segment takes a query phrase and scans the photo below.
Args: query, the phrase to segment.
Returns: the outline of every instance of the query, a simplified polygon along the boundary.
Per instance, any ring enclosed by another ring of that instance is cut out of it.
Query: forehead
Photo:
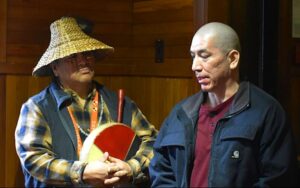
[[[211,48],[213,47],[213,41],[214,39],[212,35],[210,34],[197,34],[193,37],[190,49],[191,51],[195,51]]]

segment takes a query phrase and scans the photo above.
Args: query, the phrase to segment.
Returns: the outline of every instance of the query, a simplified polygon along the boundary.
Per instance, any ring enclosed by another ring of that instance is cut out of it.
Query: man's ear
[[[58,76],[57,69],[57,64],[58,63],[54,62],[49,65],[53,72],[54,76],[58,77],[56,76]]]
[[[236,50],[231,50],[228,55],[228,57],[230,61],[230,68],[232,69],[236,69],[238,66],[240,57],[240,53]]]

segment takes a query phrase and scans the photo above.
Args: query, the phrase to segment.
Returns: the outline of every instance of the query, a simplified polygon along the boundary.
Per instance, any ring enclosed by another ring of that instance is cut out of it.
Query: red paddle
[[[97,160],[102,156],[104,152],[108,152],[110,156],[118,158],[122,160],[127,160],[134,156],[139,147],[141,142],[140,138],[136,136],[135,132],[128,126],[122,123],[123,116],[124,96],[124,90],[120,89],[118,92],[118,110],[117,119],[118,123],[110,123],[102,125],[96,128],[86,139],[83,145],[82,151],[80,156],[80,160],[87,161]]]

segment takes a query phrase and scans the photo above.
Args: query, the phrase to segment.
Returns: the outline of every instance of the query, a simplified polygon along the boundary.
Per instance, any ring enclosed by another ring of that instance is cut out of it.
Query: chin
[[[82,83],[87,83],[92,82],[93,78],[93,76],[89,75],[90,76],[85,75],[87,76],[82,76],[77,80]]]
[[[212,88],[208,86],[210,85],[200,85],[202,91],[206,92],[210,92],[212,89]]]
[[[80,79],[79,82],[84,83],[88,83],[92,82],[93,79],[91,78],[88,78],[84,79]]]

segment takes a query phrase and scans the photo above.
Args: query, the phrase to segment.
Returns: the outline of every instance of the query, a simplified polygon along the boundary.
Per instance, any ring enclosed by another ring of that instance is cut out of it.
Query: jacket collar
[[[61,109],[63,104],[68,101],[70,101],[72,97],[68,93],[64,92],[58,84],[54,81],[53,81],[50,86],[50,90],[52,93],[55,99],[57,106],[58,109]],[[102,90],[101,94],[102,94],[105,101],[110,101],[108,91],[105,89],[103,88],[105,87],[95,81],[93,81],[93,83],[98,91]]]
[[[193,95],[183,102],[182,107],[183,111],[184,110],[188,117],[193,119],[193,118],[198,116],[199,108],[200,106],[203,102],[205,93],[200,91],[194,95]]]
[[[50,86],[50,93],[51,91],[53,95],[57,105],[57,108],[60,109],[63,103],[67,101],[71,100],[71,96],[62,90],[58,84],[54,81],[53,81]]]
[[[231,106],[230,107],[229,111],[229,115],[234,115],[232,114],[238,113],[250,105],[250,83],[248,82],[241,82],[238,90],[234,98]]]
[[[241,82],[238,90],[235,96],[234,97],[232,104],[229,110],[229,115],[234,114],[239,112],[245,108],[250,105],[250,83],[248,82]],[[207,93],[206,92],[202,92],[200,91],[183,102],[182,107],[188,117],[193,119],[196,116],[198,116],[200,106],[203,102],[204,98]]]

